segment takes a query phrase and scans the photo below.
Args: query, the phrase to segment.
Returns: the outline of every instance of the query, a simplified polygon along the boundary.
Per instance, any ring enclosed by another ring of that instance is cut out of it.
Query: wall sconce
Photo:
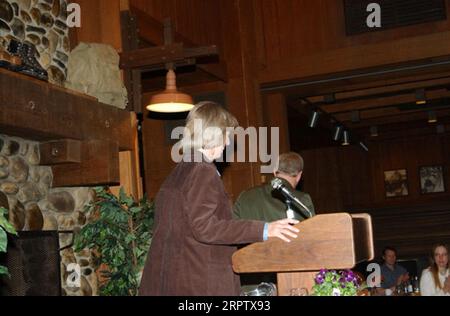
[[[345,146],[351,145],[350,144],[350,138],[349,133],[348,131],[344,131],[343,134],[343,141],[342,145]]]
[[[308,126],[311,128],[315,128],[317,125],[319,119],[320,113],[317,111],[313,111],[310,118]]]
[[[339,125],[337,126],[336,126],[334,131],[333,138],[334,141],[338,141],[340,140],[343,129],[343,127]]]
[[[426,94],[426,93],[425,89],[419,89],[415,91],[416,103],[418,105],[423,105],[427,103]]]
[[[176,85],[176,77],[175,72],[170,68],[167,73],[166,80],[166,90],[163,91],[153,96],[152,97],[149,104],[147,108],[149,111],[165,113],[176,113],[190,111],[194,106],[192,97],[187,94],[178,91]]]

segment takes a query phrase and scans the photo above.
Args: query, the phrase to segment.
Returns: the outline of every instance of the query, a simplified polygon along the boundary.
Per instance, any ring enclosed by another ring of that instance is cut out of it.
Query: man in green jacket
[[[234,206],[233,215],[235,219],[245,219],[262,220],[269,222],[287,218],[287,209],[286,200],[279,190],[274,190],[270,183],[247,190],[241,193]],[[315,214],[314,206],[309,194],[295,190],[302,176],[304,164],[303,158],[299,154],[292,152],[280,154],[278,162],[278,168],[274,172],[274,176],[280,179],[283,183],[311,212],[314,217]],[[245,274],[241,275],[241,281],[243,291],[248,292],[255,289],[257,285],[263,282],[276,283],[276,274]],[[291,202],[291,208],[294,212],[295,219],[301,221],[307,218],[303,215],[308,213]]]
[[[263,220],[267,222],[283,219],[287,217],[286,212],[287,208],[286,204],[286,200],[278,190],[274,190],[270,183],[247,190],[241,193],[234,206],[234,217],[237,219],[244,219]],[[295,190],[302,176],[303,168],[304,164],[303,159],[299,154],[293,152],[290,152],[279,155],[278,168],[274,173],[274,176],[280,179],[287,188],[315,215],[313,203],[309,194]],[[294,211],[295,218],[301,221],[305,219],[305,211],[293,204],[291,206]]]

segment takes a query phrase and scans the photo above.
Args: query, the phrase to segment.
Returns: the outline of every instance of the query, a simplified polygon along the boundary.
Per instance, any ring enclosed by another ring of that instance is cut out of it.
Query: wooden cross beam
[[[124,71],[124,78],[129,97],[128,110],[138,113],[142,113],[142,73],[146,71],[165,69],[173,69],[180,66],[195,65],[199,57],[218,56],[218,50],[217,46],[213,45],[201,47],[184,47],[183,43],[172,43],[173,31],[171,25],[170,20],[166,19],[162,28],[158,29],[163,35],[163,42],[159,47],[139,48],[138,21],[142,16],[138,19],[129,11],[122,11],[121,16],[123,51],[120,55],[120,66]],[[217,72],[213,76],[218,77]],[[218,72],[219,76],[224,72]]]
[[[157,20],[135,6],[131,5],[130,7],[130,11],[136,20],[136,25],[139,32],[138,36],[145,41],[157,45],[167,45],[167,38],[170,32],[170,37],[173,37],[175,42],[181,42],[187,47],[193,47],[198,46],[198,44],[178,33],[174,31],[167,32],[167,26]],[[223,61],[219,61],[218,63],[202,64],[197,64],[198,69],[224,82],[228,81],[227,67]]]
[[[120,67],[123,69],[151,69],[154,67],[164,68],[164,65],[168,63],[174,63],[186,60],[196,59],[194,58],[218,55],[218,48],[214,45],[195,48],[185,48],[182,43],[177,43],[155,47],[138,49],[124,52],[120,54]]]

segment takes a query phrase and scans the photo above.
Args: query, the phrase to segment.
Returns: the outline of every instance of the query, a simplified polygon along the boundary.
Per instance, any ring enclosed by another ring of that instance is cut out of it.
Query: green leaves
[[[130,196],[127,196],[122,188],[118,198],[112,194],[105,188],[95,188],[96,196],[94,201],[87,206],[85,211],[93,218],[75,237],[74,248],[78,252],[86,248],[94,250],[98,257],[97,268],[101,265],[107,265],[107,270],[101,275],[108,280],[100,288],[100,295],[136,295],[140,281],[139,278],[145,263],[152,236],[154,205],[145,198],[137,202]]]
[[[14,228],[12,224],[7,220],[6,216],[8,215],[8,211],[4,208],[0,206],[0,253],[6,253],[7,251],[8,239],[7,233],[15,235],[17,235],[17,233]],[[3,275],[9,275],[8,272],[7,268],[3,266],[0,266],[0,276]]]
[[[6,252],[7,248],[7,236],[6,232],[2,229],[0,227],[0,252]]]
[[[9,273],[7,268],[3,266],[0,265],[0,276],[3,275],[9,276]]]
[[[0,210],[0,227],[8,233],[10,234],[17,235],[17,233],[14,228],[12,224],[8,221],[6,217],[8,213],[8,212],[5,208],[1,207]]]

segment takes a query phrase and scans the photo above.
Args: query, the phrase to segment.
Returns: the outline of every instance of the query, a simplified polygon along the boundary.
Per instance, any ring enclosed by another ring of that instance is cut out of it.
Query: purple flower
[[[324,279],[322,275],[320,274],[318,274],[315,279],[316,283],[318,284],[322,284],[324,281]]]

